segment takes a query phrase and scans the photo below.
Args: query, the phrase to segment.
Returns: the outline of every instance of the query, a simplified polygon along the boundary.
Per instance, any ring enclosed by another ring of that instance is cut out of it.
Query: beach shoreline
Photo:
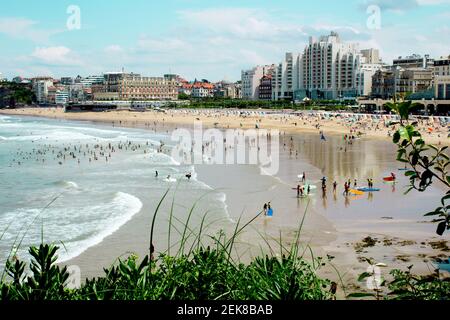
[[[126,110],[101,112],[69,112],[65,113],[63,108],[40,108],[28,107],[17,109],[6,109],[0,110],[0,114],[9,115],[16,115],[33,116],[49,118],[107,123],[113,123],[118,126],[130,127],[162,123],[174,126],[189,126],[198,121],[206,128],[231,129],[255,129],[256,124],[260,129],[275,130],[292,134],[315,133],[323,132],[324,134],[341,135],[356,135],[360,132],[363,138],[392,141],[393,127],[375,126],[375,123],[362,121],[359,125],[336,118],[332,119],[312,117],[308,120],[302,117],[289,115],[289,117],[280,113],[275,114],[239,116],[235,114],[231,114],[226,110],[192,109],[180,109],[170,110],[165,113],[151,110],[143,112]],[[424,123],[419,129],[428,143],[450,145],[450,141],[448,129],[443,127],[434,127],[432,132],[427,129],[433,124]],[[270,110],[241,110],[245,112],[261,113]]]
[[[227,197],[226,201],[230,212],[241,212],[243,203],[253,203],[246,208],[249,212],[245,219],[251,218],[261,207],[262,203],[271,199],[267,198],[267,192],[271,188],[270,192],[278,196],[279,202],[274,203],[275,208],[282,210],[284,202],[292,201],[292,190],[285,185],[292,182],[277,183],[271,178],[261,176],[258,168],[247,169],[243,171],[240,167],[227,166],[223,175],[229,178],[223,183],[219,183],[217,166],[204,165],[197,168],[198,179],[216,189],[223,189]],[[337,230],[335,225],[324,215],[313,207],[307,214],[307,225],[302,236],[305,243],[309,243],[314,249],[317,256],[325,256],[329,254],[337,256],[336,264],[341,269],[346,271],[346,281],[355,285],[357,274],[364,271],[365,265],[355,252],[354,246],[365,236],[379,237],[379,239],[388,238],[389,234],[378,234],[369,230],[359,230],[350,228]],[[148,222],[151,212],[144,212],[140,211],[135,217],[112,235],[106,238],[100,244],[90,248],[77,257],[64,264],[78,265],[84,270],[83,277],[100,276],[103,268],[107,266],[115,259],[123,254],[135,252],[141,256],[147,253]],[[15,115],[24,115],[51,118],[82,121],[112,125],[113,120],[115,126],[131,127],[145,129],[148,122],[159,121],[159,130],[172,130],[178,127],[190,127],[195,119],[181,121],[184,117],[169,117],[165,115],[160,115],[156,118],[135,120],[135,116],[143,113],[128,113],[124,120],[119,120],[115,115],[100,113],[93,116],[89,114],[67,114],[49,111],[51,113],[27,112],[12,113],[10,109],[6,114],[0,109],[0,114]],[[298,212],[294,219],[290,219],[289,214],[282,218],[281,224],[274,225],[267,227],[267,221],[263,219],[258,220],[255,226],[271,237],[277,236],[278,230],[284,230],[287,235],[284,239],[288,244],[293,238],[292,229],[301,219],[305,206],[304,204],[294,209],[286,209],[289,213]],[[215,127],[220,129],[235,128],[252,128],[255,119],[249,120],[241,127],[238,123],[231,124],[214,125],[218,119],[205,117],[204,126]],[[282,130],[290,136],[302,136],[301,133],[313,134],[319,131],[315,129],[300,130],[282,126],[277,128]],[[406,233],[403,237],[398,238],[397,242],[404,242],[398,247],[406,247],[402,244],[408,241],[423,245],[423,239],[413,234]],[[251,190],[252,186],[232,183],[251,180],[254,185],[268,185],[265,190]],[[386,248],[381,247],[377,249],[364,249],[375,251],[369,253],[379,259],[383,259],[383,252]],[[259,237],[254,232],[242,237],[243,242],[252,243]],[[337,277],[333,270],[325,270],[324,275],[336,281]],[[290,166],[292,161],[288,159],[285,151],[286,158],[280,161],[280,166]],[[429,256],[438,253],[428,250],[421,250],[420,255]],[[405,261],[390,264],[391,268],[406,266]],[[388,141],[387,137],[374,135],[376,141]],[[323,131],[327,134],[335,134],[342,135],[344,131]],[[427,273],[427,269],[424,265],[418,273]],[[322,173],[318,167],[315,179]],[[253,254],[257,254],[259,248],[254,246]],[[411,259],[407,262],[418,262],[421,260]],[[152,207],[148,204],[143,204],[147,209]],[[235,214],[233,218],[240,217]],[[392,247],[394,251],[399,248]],[[251,193],[253,198],[248,198]],[[246,253],[244,248],[241,253]],[[242,177],[249,174],[247,178]]]

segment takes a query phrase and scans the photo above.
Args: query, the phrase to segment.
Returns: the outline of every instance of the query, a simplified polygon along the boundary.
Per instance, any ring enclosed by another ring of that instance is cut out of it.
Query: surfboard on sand
[[[364,192],[357,190],[352,189],[349,191],[351,194],[358,195],[364,195]]]

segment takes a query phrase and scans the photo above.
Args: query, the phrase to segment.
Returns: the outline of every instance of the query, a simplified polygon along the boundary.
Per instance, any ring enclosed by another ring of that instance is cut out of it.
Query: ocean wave
[[[70,244],[68,245],[73,248],[68,253],[61,255],[61,258],[57,261],[60,263],[70,260],[78,256],[90,248],[101,243],[104,239],[117,231],[125,224],[132,219],[132,217],[142,209],[143,205],[139,198],[127,193],[121,192],[117,192],[111,204],[111,207],[122,213],[110,219],[106,219],[103,224],[104,226],[100,232],[87,239]]]
[[[16,238],[24,238],[19,253],[19,257],[28,256],[27,251],[28,247],[39,244],[41,240],[41,230],[43,230],[44,242],[57,244],[64,243],[64,250],[60,250],[58,262],[63,262],[73,259],[91,247],[100,243],[106,238],[118,230],[142,209],[143,205],[139,198],[124,192],[113,193],[110,200],[104,198],[101,203],[86,205],[93,201],[97,201],[97,196],[91,200],[75,201],[80,196],[66,198],[63,196],[50,207],[45,209],[39,208],[20,208],[5,213],[0,216],[0,225],[10,225],[3,236],[2,241],[8,245],[12,245]]]
[[[79,189],[79,188],[78,184],[72,181],[68,181],[62,180],[54,183],[57,186],[59,186],[70,189]]]
[[[232,218],[229,212],[227,202],[227,197],[225,193],[219,193],[217,197],[217,200],[221,202],[222,202],[225,215],[229,222],[233,223],[234,225],[236,222],[236,221],[232,219]]]

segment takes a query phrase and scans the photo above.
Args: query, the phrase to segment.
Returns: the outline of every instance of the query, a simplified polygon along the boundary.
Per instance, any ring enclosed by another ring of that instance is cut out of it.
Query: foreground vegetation
[[[316,269],[310,264],[301,259],[288,256],[278,259],[268,256],[254,259],[249,265],[231,263],[226,251],[221,248],[200,248],[189,255],[174,257],[162,255],[155,261],[151,261],[147,256],[139,263],[137,257],[132,256],[117,265],[105,270],[105,275],[99,278],[89,279],[78,289],[66,289],[65,284],[70,277],[66,268],[60,268],[55,265],[57,247],[45,245],[30,249],[30,253],[33,257],[30,276],[24,276],[25,263],[18,261],[8,264],[7,271],[13,282],[1,284],[0,300],[181,300],[320,300],[329,299],[333,296],[327,289],[329,282],[316,276]]]

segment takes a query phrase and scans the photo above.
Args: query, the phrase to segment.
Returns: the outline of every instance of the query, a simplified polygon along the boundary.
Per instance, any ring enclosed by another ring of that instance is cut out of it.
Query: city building
[[[361,55],[365,58],[365,62],[368,64],[373,64],[377,65],[382,63],[382,61],[380,58],[379,50],[371,48],[372,49],[365,49],[361,50]]]
[[[45,103],[48,104],[55,104],[56,102],[56,94],[58,90],[58,89],[56,86],[52,85],[47,87],[47,95]]]
[[[263,76],[260,82],[260,85],[258,90],[259,94],[259,100],[272,100],[272,75],[266,75],[264,76]]]
[[[178,100],[178,93],[176,81],[164,78],[165,77],[144,77],[138,74],[119,72],[111,72],[104,75],[103,84],[91,84],[93,99],[96,100],[108,101],[121,100],[129,101],[162,100]]]
[[[191,96],[194,98],[207,98],[214,97],[214,92],[215,88],[214,84],[212,84],[208,82],[203,82],[195,81],[192,87]]]
[[[232,83],[224,80],[219,82],[215,83],[214,97],[236,99],[242,98],[241,94],[239,93],[241,92],[240,87],[240,83]]]
[[[406,98],[411,94],[415,94],[416,97],[420,97],[420,92],[426,96],[428,91],[432,90],[433,84],[433,69],[431,68],[412,67],[408,68],[404,68],[397,66],[391,66],[378,71],[374,75],[372,79],[372,96],[376,98],[389,99],[399,96]]]
[[[39,104],[44,104],[49,103],[48,100],[49,88],[54,86],[53,85],[54,81],[51,77],[35,77],[37,78],[32,78],[31,83],[32,81],[32,89],[36,96],[37,102]]]
[[[284,61],[279,64],[273,68],[272,75],[272,100],[293,100],[294,96],[294,91],[300,87],[300,59],[301,55],[297,53],[286,53]]]
[[[423,58],[421,55],[417,54],[412,54],[411,56],[402,57],[402,56],[398,57],[398,58],[393,60],[393,66],[396,67],[396,66],[404,68],[427,68],[434,65],[434,60],[429,57],[431,56],[427,55],[426,54]]]
[[[435,98],[439,100],[450,100],[450,76],[439,76],[435,81]]]
[[[392,99],[395,95],[395,68],[391,67],[387,67],[379,70],[375,72],[374,76],[372,78],[372,94],[371,94],[373,98],[388,99]]]
[[[369,97],[372,95],[373,77],[377,71],[381,69],[382,65],[378,63],[362,63],[357,76],[356,84],[357,86],[357,96]]]
[[[356,97],[358,93],[358,85],[357,80],[361,65],[365,61],[356,44],[352,43],[343,43],[337,33],[332,32],[327,36],[322,36],[318,41],[311,37],[309,44],[305,49],[303,54],[301,67],[300,88],[305,90],[309,98],[316,99],[351,99]]]
[[[87,100],[85,95],[84,92],[85,89],[81,83],[75,83],[68,86],[68,99],[70,102],[77,103],[85,102]]]
[[[447,58],[442,57],[434,61],[434,78],[435,98],[439,100],[450,100],[450,54]]]
[[[103,84],[104,80],[104,75],[92,75],[81,79],[80,82],[85,88],[89,88],[93,86],[91,85]]]
[[[447,57],[442,57],[434,61],[434,75],[435,77],[444,76],[450,76],[450,55]]]
[[[75,83],[75,80],[71,77],[61,77],[60,82],[63,85],[71,85]]]
[[[257,66],[249,70],[243,70],[241,74],[242,90],[242,98],[249,100],[257,100],[259,97],[258,89],[260,84],[260,81],[264,75],[271,74],[274,66],[269,66]]]
[[[66,105],[69,101],[69,92],[61,90],[57,90],[55,94],[55,104],[58,105]]]
[[[397,74],[396,84],[397,84],[396,92],[407,95],[420,92],[426,91],[432,88],[433,82],[433,68],[423,68],[419,67],[417,68],[400,69]]]

